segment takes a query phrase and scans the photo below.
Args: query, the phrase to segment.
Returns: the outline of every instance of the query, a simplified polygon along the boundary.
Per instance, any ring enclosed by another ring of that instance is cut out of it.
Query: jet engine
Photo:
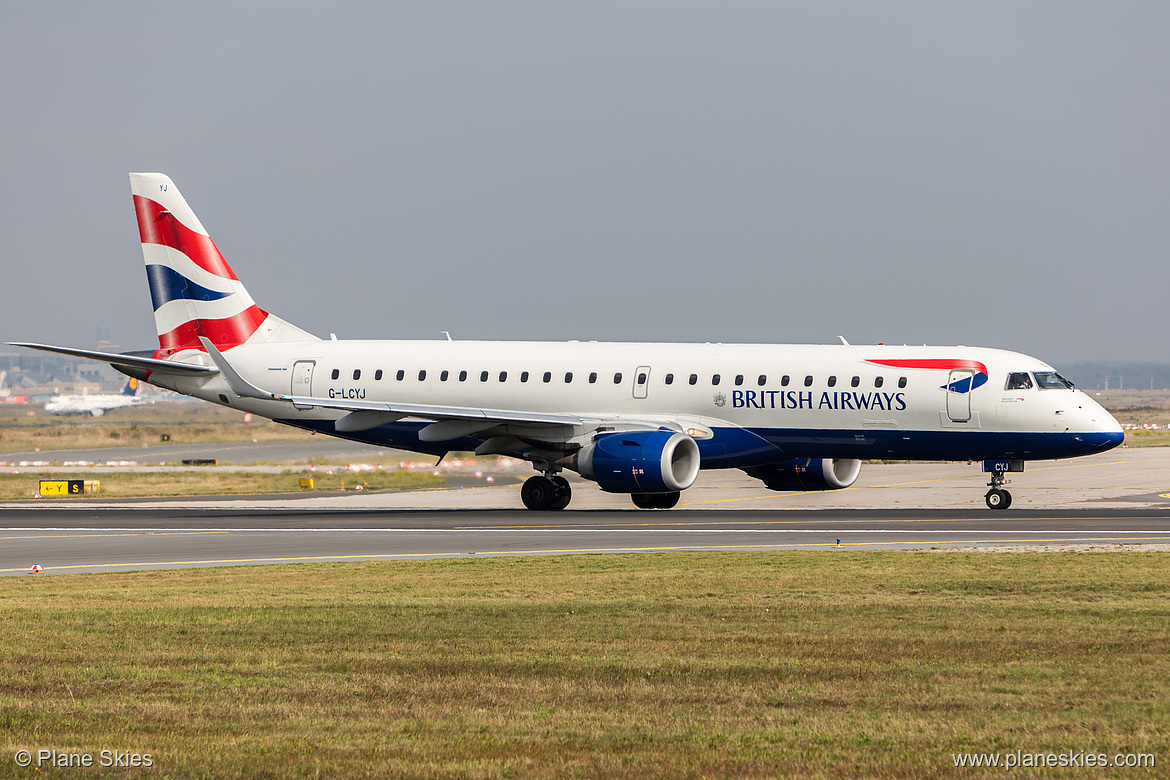
[[[856,480],[859,475],[861,467],[861,459],[823,459],[801,458],[744,469],[746,473],[755,478],[762,480],[768,489],[780,491],[805,491],[832,490],[850,487]]]
[[[700,453],[695,440],[684,434],[667,430],[633,431],[603,434],[577,452],[565,465],[589,479],[595,480],[604,491],[619,493],[662,493],[677,492],[690,487],[696,480],[700,466]]]

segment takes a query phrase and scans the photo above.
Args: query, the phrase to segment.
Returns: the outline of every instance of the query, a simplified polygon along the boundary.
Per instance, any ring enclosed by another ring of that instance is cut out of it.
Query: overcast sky
[[[0,231],[3,275],[0,338],[91,347],[100,324],[124,350],[157,346],[126,172],[159,171],[170,174],[259,305],[321,336],[392,338],[499,338],[762,342],[968,344],[1018,349],[1056,364],[1091,359],[1170,360],[1170,44],[1170,3],[602,2],[581,3],[73,3],[6,4],[0,12]]]

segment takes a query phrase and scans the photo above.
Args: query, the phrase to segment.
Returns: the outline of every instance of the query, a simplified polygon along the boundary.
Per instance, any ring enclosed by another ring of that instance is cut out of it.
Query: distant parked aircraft
[[[140,405],[150,401],[136,395],[138,380],[132,377],[120,394],[57,395],[45,404],[45,410],[56,415],[90,415],[98,418],[111,409]]]

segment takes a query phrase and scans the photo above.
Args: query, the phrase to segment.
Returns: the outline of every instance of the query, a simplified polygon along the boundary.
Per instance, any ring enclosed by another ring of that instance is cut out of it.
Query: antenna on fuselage
[[[849,342],[846,339],[843,335],[839,335],[839,338],[844,346],[850,346]]]
[[[446,336],[447,341],[453,341],[452,337],[449,331],[444,330],[440,331],[440,332]]]

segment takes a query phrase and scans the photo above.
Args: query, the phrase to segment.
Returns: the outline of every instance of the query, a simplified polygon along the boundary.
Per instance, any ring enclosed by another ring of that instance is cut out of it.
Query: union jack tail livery
[[[130,178],[160,346],[155,357],[166,358],[188,349],[202,350],[201,336],[223,351],[245,343],[317,340],[314,336],[259,308],[223,257],[203,226],[169,177],[159,173],[131,173]]]

